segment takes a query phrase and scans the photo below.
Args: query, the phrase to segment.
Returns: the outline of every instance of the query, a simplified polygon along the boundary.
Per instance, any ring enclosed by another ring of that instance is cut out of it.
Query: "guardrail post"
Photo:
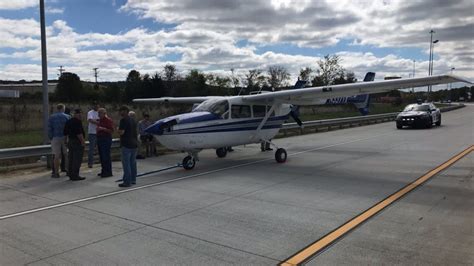
[[[46,165],[47,169],[52,169],[53,167],[53,155],[46,155]]]

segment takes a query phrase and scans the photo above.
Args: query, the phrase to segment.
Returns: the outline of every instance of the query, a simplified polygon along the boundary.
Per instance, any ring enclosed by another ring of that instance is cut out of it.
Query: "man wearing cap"
[[[79,172],[82,162],[84,152],[85,140],[85,135],[84,130],[82,124],[82,113],[80,109],[75,109],[72,118],[67,121],[64,128],[64,134],[67,138],[68,150],[69,148],[68,157],[68,173],[71,181],[75,181],[84,180],[84,177],[79,176]]]
[[[118,132],[120,136],[121,151],[123,171],[123,183],[119,184],[119,187],[128,187],[136,183],[137,169],[136,158],[138,142],[137,135],[137,125],[134,119],[129,116],[129,110],[127,106],[122,106],[119,110],[120,115],[122,118],[120,121]]]

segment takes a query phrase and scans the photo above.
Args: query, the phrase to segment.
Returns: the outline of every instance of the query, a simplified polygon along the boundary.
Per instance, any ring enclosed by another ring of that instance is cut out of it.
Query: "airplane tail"
[[[339,104],[343,104],[350,103],[355,105],[358,110],[362,115],[366,115],[369,113],[370,95],[368,94],[361,94],[356,96],[344,97],[339,97],[331,99],[327,99],[324,103],[330,105]],[[299,106],[293,106],[290,115],[300,124],[300,120],[298,119],[299,115]],[[364,78],[363,82],[369,82],[374,81],[375,77],[375,72],[367,72]],[[298,80],[295,84],[292,89],[297,89],[304,88],[308,81],[302,80]]]
[[[358,100],[353,102],[353,103],[358,110],[361,114],[362,115],[366,115],[369,113],[370,95],[368,94],[361,94],[363,95],[358,95],[354,97]]]
[[[292,89],[298,89],[306,87],[304,86],[309,82],[304,80],[299,80],[299,78],[295,84]]]
[[[353,103],[362,115],[366,115],[369,113],[370,95],[368,94],[361,94],[363,95],[358,95],[355,97],[359,97],[359,101],[355,102]],[[375,72],[367,72],[364,78],[363,82],[369,82],[374,81],[375,77]]]
[[[374,81],[375,76],[375,72],[367,72],[364,78],[363,82],[367,82]]]

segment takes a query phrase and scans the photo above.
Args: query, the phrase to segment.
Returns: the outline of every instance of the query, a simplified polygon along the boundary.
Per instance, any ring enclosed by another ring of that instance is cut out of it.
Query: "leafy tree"
[[[178,77],[176,66],[171,64],[168,64],[164,66],[164,79],[167,81],[174,81],[179,79],[179,75]]]
[[[93,85],[89,83],[84,83],[83,85],[81,97],[80,99],[82,100],[86,100],[91,101],[97,100],[105,98],[103,90],[96,84]]]
[[[343,72],[340,73],[340,76],[336,77],[333,83],[334,84],[340,84],[353,83],[357,82],[357,78],[356,80],[355,75],[353,72],[347,72],[347,73],[343,71]]]
[[[185,78],[185,80],[187,87],[186,92],[185,90],[186,95],[190,95],[207,96],[208,94],[208,88],[206,84],[206,76],[202,73],[199,71],[193,68]]]
[[[83,86],[78,75],[74,73],[68,72],[63,72],[61,76],[59,77],[57,86],[55,94],[55,98],[60,101],[64,101],[73,102],[79,100],[83,98]]]
[[[226,93],[229,95],[231,94],[230,90],[232,81],[231,77],[223,77],[219,75],[215,74],[207,74],[206,77],[206,81],[208,85],[213,86],[217,88],[217,90],[214,89],[215,92],[211,93],[214,95],[222,95]]]
[[[301,80],[308,81],[310,81],[311,77],[312,72],[313,74],[313,69],[309,67],[305,67],[305,68],[300,69],[300,73],[298,78]]]
[[[137,97],[137,91],[139,95],[141,92],[141,88],[142,82],[141,77],[139,72],[135,70],[131,70],[128,75],[126,79],[125,91],[124,96],[124,100],[127,102],[131,101],[132,99]]]
[[[113,83],[108,86],[105,86],[103,89],[103,98],[102,102],[120,102],[122,98],[124,93],[124,89],[123,86],[119,86],[117,83]]]
[[[253,90],[258,90],[263,86],[265,85],[265,76],[263,75],[261,70],[257,69],[251,69],[246,75],[245,73],[245,78],[243,79],[243,83],[247,90],[247,93]]]
[[[344,70],[340,64],[341,60],[338,55],[327,55],[322,59],[317,62],[319,69],[319,74],[313,80],[313,86],[318,86],[334,84],[336,78],[344,75]]]
[[[166,89],[163,82],[162,77],[157,73],[155,73],[151,78],[151,90],[149,96],[146,97],[161,97],[166,95]]]
[[[290,75],[288,71],[285,67],[281,66],[271,66],[268,68],[268,72],[269,76],[268,79],[268,83],[270,87],[276,90],[285,85],[286,81],[290,79]]]

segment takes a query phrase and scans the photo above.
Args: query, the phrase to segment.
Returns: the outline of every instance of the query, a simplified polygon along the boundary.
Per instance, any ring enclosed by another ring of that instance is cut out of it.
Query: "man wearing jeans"
[[[128,116],[129,110],[127,106],[122,106],[119,110],[120,115],[122,118],[120,121],[118,132],[120,136],[121,151],[123,171],[123,182],[118,187],[129,187],[136,183],[137,170],[136,159],[138,142],[137,139],[137,125],[134,119]]]
[[[107,115],[106,108],[99,108],[98,111],[100,119],[99,118],[99,123],[97,126],[97,141],[100,159],[101,167],[101,171],[98,175],[102,177],[102,178],[111,177],[112,175],[111,153],[112,135],[114,128],[113,121]]]
[[[99,121],[98,110],[99,106],[95,101],[92,105],[92,109],[87,113],[88,127],[88,138],[89,142],[88,157],[88,167],[91,168],[93,167],[94,159],[94,151],[97,144],[97,125]]]

